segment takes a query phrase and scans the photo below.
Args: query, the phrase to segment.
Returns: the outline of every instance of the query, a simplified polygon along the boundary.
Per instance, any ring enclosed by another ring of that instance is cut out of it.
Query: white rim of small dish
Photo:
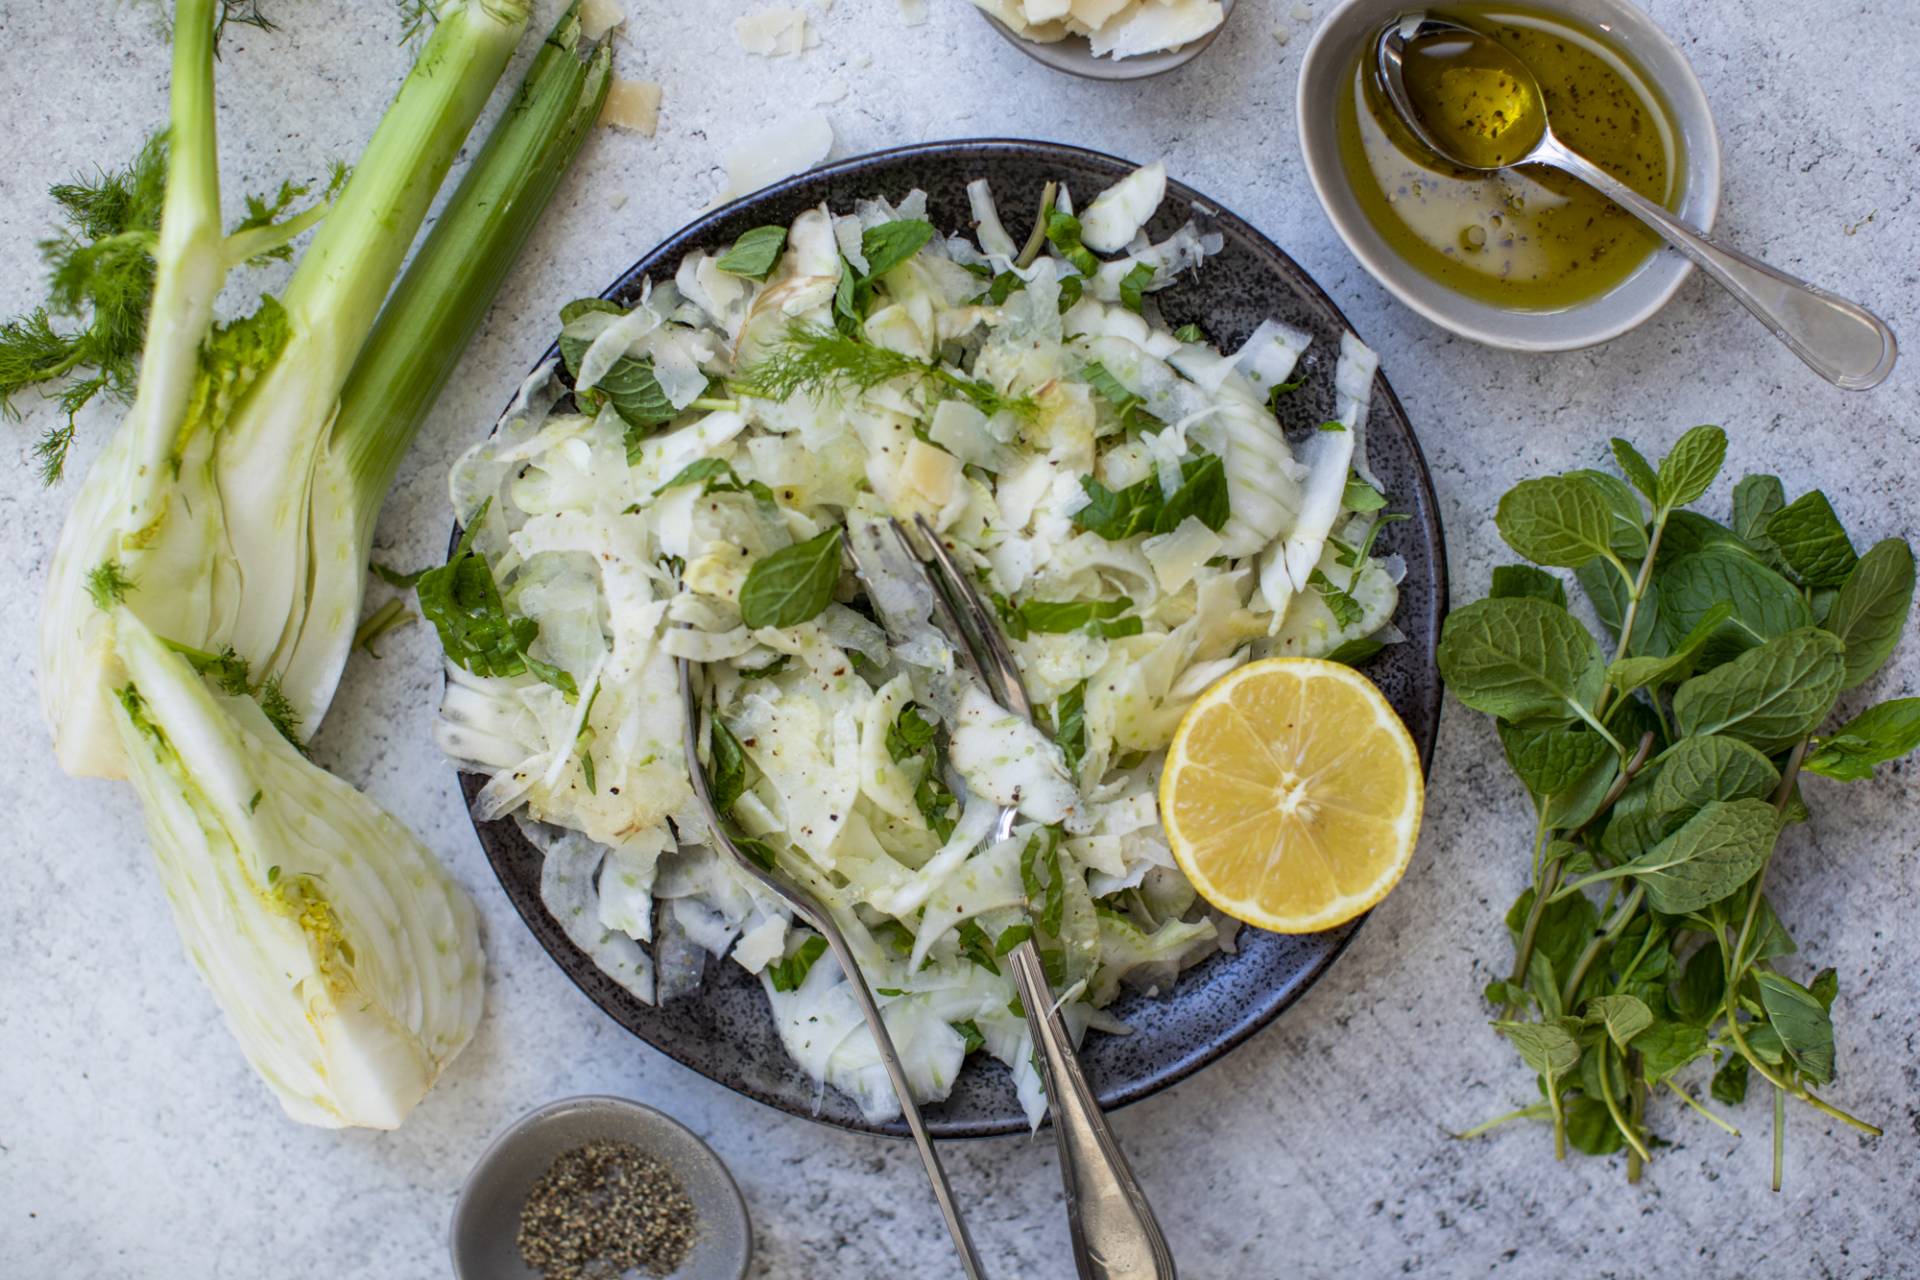
[[[1309,100],[1317,62],[1337,55],[1336,84],[1343,75],[1356,46],[1350,33],[1335,34],[1354,10],[1370,11],[1379,18],[1366,24],[1359,38],[1368,41],[1393,14],[1440,10],[1448,6],[1374,0],[1345,0],[1320,20],[1302,56],[1296,87],[1296,121],[1302,158],[1321,210],[1349,251],[1381,286],[1415,313],[1446,330],[1491,347],[1533,353],[1575,350],[1602,344],[1637,328],[1664,307],[1693,274],[1695,264],[1670,247],[1656,248],[1646,262],[1604,294],[1555,312],[1498,308],[1437,283],[1391,249],[1359,209],[1337,211],[1329,194],[1350,186],[1335,154],[1327,165],[1317,153],[1317,134],[1333,134],[1331,103]],[[1720,211],[1722,159],[1716,125],[1704,91],[1683,50],[1644,12],[1625,0],[1539,0],[1539,9],[1612,32],[1608,22],[1596,20],[1587,10],[1606,9],[1615,24],[1634,30],[1616,35],[1653,86],[1666,97],[1678,132],[1686,139],[1687,182],[1679,212],[1710,233]],[[1494,326],[1500,323],[1524,326],[1529,318],[1584,316],[1589,314],[1596,323],[1563,336],[1542,338]],[[1654,271],[1669,273],[1664,283],[1622,315],[1604,318],[1623,304],[1623,296]],[[1673,64],[1664,73],[1648,64],[1641,43],[1666,53]],[[1423,282],[1443,300],[1437,304],[1408,284],[1409,279]]]
[[[1223,20],[1209,33],[1174,49],[1122,59],[1094,56],[1087,37],[1074,35],[1052,42],[1034,41],[1021,36],[985,9],[974,5],[975,11],[1005,39],[1031,58],[1052,69],[1084,79],[1107,82],[1130,82],[1168,73],[1193,61],[1217,39],[1232,16],[1236,0],[1222,0]]]

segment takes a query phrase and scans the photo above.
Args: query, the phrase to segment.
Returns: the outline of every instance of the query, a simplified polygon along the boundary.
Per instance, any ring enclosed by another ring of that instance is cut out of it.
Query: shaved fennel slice
[[[587,955],[599,969],[644,1003],[655,1003],[655,981],[652,959],[632,937],[603,923],[599,884],[600,870],[610,851],[578,831],[531,821],[521,821],[520,828],[543,853],[540,886],[541,901],[571,943]]]
[[[1089,248],[1101,254],[1116,253],[1126,246],[1152,217],[1165,197],[1167,176],[1164,162],[1156,161],[1135,170],[1096,197],[1080,217],[1083,243]]]
[[[114,640],[129,677],[113,709],[132,781],[141,797],[157,864],[181,936],[249,1061],[295,1120],[325,1127],[397,1127],[470,1037],[481,1013],[483,962],[472,903],[421,843],[358,791],[309,762],[280,737],[249,698],[217,699],[189,664],[123,608],[113,613]]]
[[[998,255],[1011,261],[1018,253],[1017,247],[1000,220],[989,181],[983,177],[969,182],[966,189],[980,249],[989,256]]]
[[[1262,322],[1232,358],[1235,368],[1251,382],[1263,398],[1275,387],[1287,382],[1302,355],[1311,342],[1311,335],[1271,319]]]
[[[1378,357],[1349,333],[1344,337],[1336,374],[1337,420],[1347,429],[1342,431],[1316,431],[1302,450],[1309,472],[1298,521],[1286,540],[1286,573],[1295,591],[1303,590],[1343,504],[1347,479],[1357,460],[1365,462],[1359,446]]]
[[[1365,431],[1373,383],[1379,362],[1378,355],[1350,332],[1343,334],[1340,357],[1336,369],[1336,401],[1341,420],[1349,425],[1354,441],[1352,465],[1359,477],[1376,490],[1382,488],[1370,469],[1365,442]]]
[[[958,724],[951,737],[949,753],[954,767],[966,781],[971,794],[987,797],[995,804],[1016,808],[1024,815],[1042,824],[1065,824],[1070,831],[1085,824],[1079,793],[1069,774],[1059,747],[1031,723],[1001,708],[976,685],[969,683],[961,698]]]

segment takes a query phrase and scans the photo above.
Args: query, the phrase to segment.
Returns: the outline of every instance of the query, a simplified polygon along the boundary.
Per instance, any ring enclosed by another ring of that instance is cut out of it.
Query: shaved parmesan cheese
[[[809,169],[827,158],[834,143],[832,126],[823,113],[802,112],[748,137],[726,152],[727,185],[722,200],[733,199]]]
[[[813,104],[817,106],[828,105],[845,100],[851,88],[845,80],[837,78],[828,82],[816,96]]]
[[[1175,49],[1211,33],[1224,22],[1224,12],[1219,0],[1170,0],[1166,3],[1141,3],[1122,13],[1089,34],[1090,47],[1095,55],[1119,59]]]
[[[618,0],[584,0],[580,12],[581,35],[590,42],[598,41],[609,31],[624,24],[628,16]]]
[[[1129,243],[1156,211],[1164,197],[1166,189],[1166,169],[1163,162],[1156,161],[1134,171],[1095,198],[1080,218],[1083,241],[1088,248],[1103,254],[1117,253]]]
[[[928,18],[928,7],[927,0],[899,0],[898,6],[904,25],[915,26],[924,24]]]
[[[1143,544],[1142,550],[1163,590],[1170,594],[1177,592],[1187,585],[1201,566],[1218,554],[1224,541],[1196,517],[1188,516],[1170,533],[1147,538]]]
[[[604,123],[620,129],[650,137],[656,132],[663,87],[657,83],[616,79],[609,88],[600,119]]]
[[[737,41],[745,52],[764,57],[797,56],[808,44],[807,16],[804,10],[793,8],[764,9],[735,19],[734,29]]]

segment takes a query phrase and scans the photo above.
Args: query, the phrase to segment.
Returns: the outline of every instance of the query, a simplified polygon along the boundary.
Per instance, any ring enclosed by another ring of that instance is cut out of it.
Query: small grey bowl
[[[1171,50],[1122,59],[1094,56],[1088,39],[1081,36],[1069,36],[1053,43],[1025,39],[984,9],[976,9],[1005,39],[1033,59],[1051,68],[1086,79],[1119,82],[1143,79],[1166,73],[1186,64],[1206,50],[1224,29],[1235,7],[1235,0],[1222,0],[1223,18],[1221,24],[1202,37]]]
[[[469,1174],[457,1200],[449,1227],[453,1270],[458,1280],[541,1280],[522,1260],[516,1240],[526,1196],[557,1155],[597,1138],[627,1141],[662,1162],[677,1175],[697,1210],[700,1236],[672,1280],[744,1280],[752,1253],[752,1234],[745,1201],[726,1167],[709,1147],[686,1127],[650,1107],[614,1096],[583,1096],[552,1102],[527,1113],[495,1138]]]
[[[1643,323],[1671,299],[1694,268],[1678,251],[1658,248],[1640,268],[1603,295],[1553,311],[1504,308],[1461,294],[1408,263],[1379,235],[1355,197],[1338,152],[1334,103],[1349,87],[1355,57],[1370,48],[1384,24],[1398,15],[1430,8],[1444,16],[1448,6],[1441,0],[1426,6],[1415,0],[1348,0],[1321,21],[1301,60],[1297,106],[1300,141],[1310,182],[1336,232],[1372,277],[1414,311],[1454,333],[1494,347],[1531,353],[1577,349],[1610,340]],[[1670,107],[1684,154],[1681,202],[1675,212],[1701,230],[1711,232],[1721,199],[1721,153],[1707,99],[1682,50],[1631,0],[1537,0],[1535,8],[1602,32],[1637,64]]]

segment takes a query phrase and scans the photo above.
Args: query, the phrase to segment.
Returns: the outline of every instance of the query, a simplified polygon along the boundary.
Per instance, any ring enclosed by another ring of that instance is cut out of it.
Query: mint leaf
[[[1572,718],[1576,707],[1590,707],[1598,698],[1604,679],[1603,660],[1591,635],[1564,610],[1537,599],[1488,599],[1475,602],[1451,614],[1444,625],[1438,660],[1443,678],[1463,704],[1509,720]]]
[[[1364,615],[1364,609],[1353,596],[1333,583],[1323,572],[1316,568],[1309,575],[1308,584],[1319,592],[1323,602],[1333,617],[1335,624],[1339,629],[1344,630],[1357,624]]]
[[[1727,447],[1727,436],[1719,426],[1704,425],[1695,427],[1685,433],[1661,462],[1658,475],[1658,504],[1670,510],[1690,505],[1704,495],[1723,465]]]
[[[1074,216],[1056,209],[1049,212],[1046,222],[1046,239],[1084,277],[1092,278],[1098,272],[1099,260],[1083,245],[1081,223]]]
[[[1580,1062],[1581,1050],[1572,1032],[1560,1021],[1538,1023],[1507,1021],[1498,1021],[1493,1025],[1512,1042],[1528,1066],[1547,1078],[1549,1094],[1555,1092],[1555,1081],[1573,1070]]]
[[[1778,820],[1770,803],[1756,799],[1710,803],[1675,832],[1623,867],[1644,889],[1654,910],[1682,916],[1724,899],[1746,884],[1765,862],[1777,836]]]
[[[1143,310],[1144,292],[1153,282],[1156,274],[1154,268],[1145,263],[1136,263],[1119,282],[1118,288],[1121,303],[1126,309],[1137,314]]]
[[[489,498],[469,521],[447,563],[422,573],[415,587],[423,617],[434,625],[448,658],[467,671],[483,677],[510,677],[527,671],[525,653],[539,633],[535,620],[509,614],[488,562],[471,547],[492,503]]]
[[[1757,543],[1766,539],[1769,518],[1785,506],[1784,488],[1779,477],[1767,474],[1748,475],[1737,483],[1733,493],[1731,526],[1734,533],[1742,539]]]
[[[768,965],[766,971],[775,992],[792,992],[801,986],[814,964],[829,949],[825,938],[817,934],[809,934],[796,952],[780,961]]]
[[[1138,617],[1123,617],[1134,605],[1129,597],[1105,600],[1056,602],[1029,600],[1019,606],[1019,613],[1029,632],[1048,634],[1066,634],[1082,631],[1104,638],[1114,638],[1141,633],[1143,623]]]
[[[1058,697],[1054,706],[1055,740],[1061,748],[1069,774],[1075,774],[1088,746],[1084,704],[1087,682],[1083,679]]]
[[[1654,1015],[1645,1002],[1630,994],[1615,994],[1596,997],[1587,1002],[1584,1020],[1590,1025],[1603,1026],[1617,1047],[1624,1051],[1635,1038],[1654,1025]]]
[[[1655,579],[1659,587],[1659,629],[1670,652],[1684,643],[1708,615],[1724,610],[1724,616],[1701,649],[1701,663],[1710,667],[1759,644],[1811,624],[1812,619],[1801,592],[1780,575],[1747,554],[1719,547],[1688,555],[1667,566],[1664,555]]]
[[[1607,472],[1582,469],[1567,474],[1586,481],[1597,487],[1607,502],[1613,520],[1609,541],[1615,553],[1625,559],[1637,561],[1644,557],[1648,549],[1645,509],[1633,490],[1619,478]]]
[[[631,455],[641,440],[679,415],[657,380],[651,360],[622,356],[600,378],[593,388],[576,392],[576,397],[595,402],[605,399],[628,426],[627,443]],[[569,336],[563,333],[557,342],[569,375],[577,378],[580,362],[591,343],[590,339]]]
[[[1610,552],[1613,515],[1604,492],[1593,481],[1581,476],[1549,476],[1520,482],[1501,498],[1496,515],[1496,525],[1503,539],[1517,552],[1535,564],[1575,568]]]
[[[1768,520],[1765,529],[1767,536],[1802,582],[1812,587],[1836,587],[1843,584],[1859,558],[1825,494],[1816,489],[1775,512]]]
[[[1231,518],[1228,484],[1222,459],[1216,455],[1202,454],[1181,464],[1182,483],[1172,496],[1166,499],[1154,522],[1155,533],[1171,533],[1189,516],[1199,519],[1210,531],[1219,532]]]
[[[1838,780],[1853,781],[1870,779],[1877,765],[1905,756],[1920,746],[1920,698],[1904,698],[1875,705],[1849,721],[1830,736],[1819,739],[1802,766],[1815,773]]]
[[[1649,1084],[1658,1084],[1707,1053],[1707,1033],[1703,1027],[1684,1022],[1660,1021],[1634,1038],[1634,1048],[1641,1056],[1641,1070]]]
[[[1830,711],[1841,690],[1844,673],[1841,643],[1829,633],[1806,627],[1781,636],[1681,685],[1673,698],[1674,725],[1681,736],[1723,733],[1740,739],[1767,753],[1779,751],[1814,731]]]
[[[681,486],[696,484],[704,485],[711,480],[723,478],[736,480],[730,466],[725,460],[715,457],[704,457],[688,465],[664,483],[653,490],[655,496]]]
[[[1493,570],[1491,587],[1489,594],[1491,598],[1532,598],[1546,601],[1563,609],[1567,607],[1568,600],[1564,584],[1559,577],[1530,565],[1500,565]]]
[[[1342,508],[1362,514],[1383,509],[1387,504],[1388,498],[1356,475],[1350,475],[1346,484],[1342,500]]]
[[[1904,631],[1911,611],[1915,588],[1914,556],[1908,544],[1894,537],[1877,543],[1864,554],[1841,585],[1823,624],[1845,644],[1845,689],[1855,688],[1884,666]]]
[[[711,760],[710,789],[715,809],[724,816],[745,791],[747,773],[747,760],[742,744],[723,721],[716,716],[712,717],[709,748]]]
[[[788,230],[782,226],[769,225],[755,228],[741,235],[728,250],[714,263],[717,269],[730,274],[763,281],[777,264],[784,249]]]
[[[1779,974],[1757,969],[1753,975],[1758,985],[1761,1003],[1787,1054],[1803,1076],[1817,1084],[1832,1080],[1835,1054],[1833,1027],[1825,1002],[1805,987]]]
[[[984,1047],[986,1042],[983,1034],[975,1021],[970,1019],[951,1023],[953,1030],[960,1034],[963,1040],[963,1056],[974,1052]]]
[[[1668,751],[1654,779],[1650,804],[1655,823],[1668,830],[1681,818],[1697,811],[1712,802],[1751,798],[1770,799],[1780,780],[1779,772],[1765,755],[1738,739],[1717,735],[1685,738]]]
[[[837,526],[816,537],[769,554],[754,562],[742,587],[739,601],[742,619],[749,628],[796,626],[822,612],[831,601],[840,577],[841,530]]]
[[[1518,725],[1502,721],[1496,727],[1508,763],[1536,800],[1541,801],[1566,790],[1615,754],[1604,738],[1586,728]]]
[[[900,219],[866,228],[862,233],[861,252],[867,263],[867,277],[877,278],[910,259],[932,240],[936,231],[928,221],[916,219]]]
[[[1101,398],[1113,406],[1119,418],[1123,431],[1130,433],[1164,425],[1160,419],[1145,408],[1145,401],[1130,390],[1098,361],[1090,361],[1081,369],[1081,376]]]
[[[1616,437],[1611,440],[1611,450],[1617,465],[1625,476],[1649,501],[1657,506],[1660,502],[1658,477],[1651,463],[1630,443],[1623,439]]]
[[[897,764],[917,756],[936,743],[936,726],[926,719],[916,704],[911,702],[904,706],[886,733],[885,743],[891,759]]]
[[[1182,325],[1174,330],[1172,336],[1177,340],[1186,344],[1203,344],[1208,340],[1200,325],[1190,323]]]

